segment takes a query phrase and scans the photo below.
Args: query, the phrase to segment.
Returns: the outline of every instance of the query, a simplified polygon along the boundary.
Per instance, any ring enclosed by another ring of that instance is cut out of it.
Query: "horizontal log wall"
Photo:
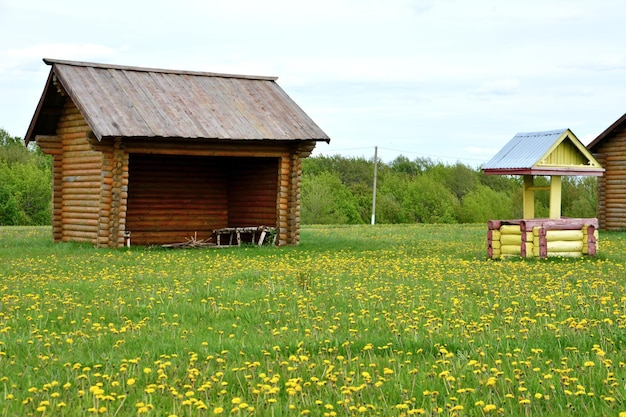
[[[183,242],[192,237],[199,239],[209,239],[213,229],[228,227],[228,195],[226,167],[220,159],[200,157],[131,154],[129,161],[129,174],[128,197],[125,229],[131,232],[131,241],[135,244],[159,244]]]
[[[278,205],[278,214],[277,241],[278,245],[296,244],[292,240],[292,236],[290,228],[290,217],[292,178],[291,174],[292,170],[292,159],[288,156],[281,158],[278,178],[279,180],[277,201]]]
[[[132,233],[132,241],[136,242],[135,238],[136,234],[130,224],[133,220],[132,205],[134,179],[132,158],[134,154],[162,156],[168,158],[175,155],[193,157],[222,157],[231,158],[275,159],[277,165],[276,186],[270,185],[267,178],[261,177],[257,180],[263,181],[268,189],[272,187],[278,191],[273,198],[273,209],[263,203],[261,208],[244,207],[240,202],[233,201],[232,207],[227,207],[226,214],[230,216],[227,224],[232,225],[250,224],[236,211],[245,209],[259,223],[269,222],[270,211],[274,212],[276,216],[274,224],[277,229],[277,245],[290,245],[299,244],[301,167],[301,159],[308,156],[315,146],[315,142],[291,143],[284,142],[246,141],[237,140],[229,141],[193,140],[156,142],[152,140],[133,140],[125,142],[125,150],[131,155],[129,193],[129,210],[127,217],[126,229]],[[269,205],[269,193],[264,193],[257,198],[268,199]],[[233,179],[233,187],[241,187],[235,183],[241,180]],[[249,188],[246,192],[254,192],[254,188]],[[236,194],[232,192],[229,199]]]
[[[492,259],[497,259],[510,256],[533,257],[568,256],[596,255],[598,246],[598,235],[597,228],[598,222],[596,218],[582,218],[538,219],[506,220],[492,220],[488,222],[487,243],[488,256]]]
[[[54,202],[53,233],[56,241],[81,241],[96,244],[98,240],[98,228],[101,180],[101,171],[102,155],[91,148],[88,139],[91,130],[85,119],[71,100],[67,99],[63,113],[60,117],[57,127],[57,133],[62,150],[62,154],[55,154],[54,170]]]
[[[596,157],[600,163],[606,170],[604,176],[598,178],[598,215],[599,225],[601,229],[610,230],[622,230],[626,229],[626,130],[622,128],[614,130],[609,137],[605,138],[596,151]]]
[[[279,158],[224,158],[228,175],[228,227],[268,226],[275,227],[277,220],[277,208],[276,201]]]

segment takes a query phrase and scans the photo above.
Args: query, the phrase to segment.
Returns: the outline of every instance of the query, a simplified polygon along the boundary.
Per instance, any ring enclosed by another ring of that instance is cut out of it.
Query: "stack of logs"
[[[577,257],[585,255],[594,256],[598,249],[598,220],[594,218],[588,218],[564,219],[493,220],[489,221],[487,238],[489,258],[496,259],[513,256],[530,257],[539,257],[543,258],[560,256],[565,257]]]

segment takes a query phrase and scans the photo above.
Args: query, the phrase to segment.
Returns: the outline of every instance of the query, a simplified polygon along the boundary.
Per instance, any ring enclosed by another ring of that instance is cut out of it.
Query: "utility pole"
[[[375,223],[376,201],[377,176],[377,165],[378,161],[377,154],[378,147],[376,146],[375,145],[374,164],[374,168],[373,189],[373,196],[372,207],[371,224],[374,225]]]

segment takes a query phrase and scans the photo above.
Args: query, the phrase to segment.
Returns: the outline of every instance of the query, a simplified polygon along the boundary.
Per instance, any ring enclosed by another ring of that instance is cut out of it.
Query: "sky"
[[[97,2],[85,0],[0,0],[0,126],[14,136],[24,137],[44,87],[50,68],[42,60],[49,58],[146,67],[253,75],[278,76],[277,82],[331,138],[330,144],[319,142],[313,154],[373,158],[376,146],[380,160],[390,162],[401,154],[409,159],[426,158],[449,164],[458,162],[478,167],[497,153],[516,133],[570,128],[585,146],[626,112],[626,3],[622,0],[321,0],[221,0],[110,0]]]

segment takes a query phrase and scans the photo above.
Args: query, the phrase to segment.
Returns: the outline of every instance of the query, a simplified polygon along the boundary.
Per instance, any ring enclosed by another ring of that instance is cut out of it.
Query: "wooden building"
[[[51,70],[42,95],[25,138],[26,144],[34,140],[44,152],[53,156],[53,241],[83,241],[102,247],[120,247],[130,231],[133,244],[160,244],[184,241],[190,237],[207,240],[215,229],[262,226],[275,227],[277,245],[299,244],[301,160],[309,155],[319,141],[329,142],[329,138],[276,83],[276,78],[130,67],[45,59]]]
[[[586,146],[589,150],[604,167],[606,171],[604,177],[598,179],[597,214],[600,228],[606,230],[626,230],[626,114],[624,114],[595,139]]]

